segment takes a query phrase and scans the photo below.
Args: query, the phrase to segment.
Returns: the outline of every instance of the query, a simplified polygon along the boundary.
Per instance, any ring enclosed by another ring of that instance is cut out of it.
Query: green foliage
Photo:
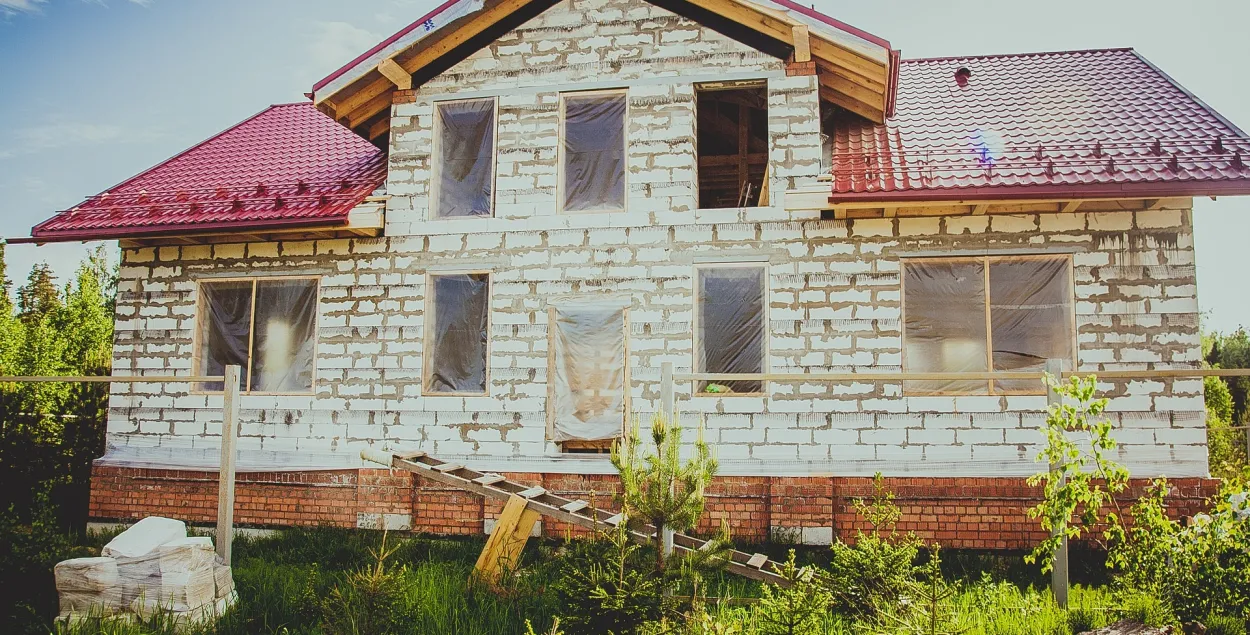
[[[1119,571],[1116,581],[1119,586],[1140,592],[1145,597],[1157,598],[1182,621],[1196,621],[1213,615],[1250,619],[1250,494],[1246,484],[1250,475],[1248,470],[1241,478],[1225,482],[1209,514],[1196,514],[1187,527],[1168,517],[1166,506],[1167,481],[1160,478],[1130,510],[1134,523],[1111,543],[1108,564]]]
[[[756,609],[757,631],[760,635],[803,635],[811,633],[818,633],[832,600],[828,591],[814,581],[814,570],[809,567],[797,567],[795,550],[790,550],[787,561],[780,565],[773,564],[775,571],[790,582],[790,587],[764,585],[762,595]]]
[[[0,384],[0,484],[0,510],[5,510],[0,529],[0,543],[7,566],[0,567],[0,623],[19,624],[13,632],[44,632],[56,609],[51,568],[59,558],[44,557],[65,545],[67,530],[85,530],[91,461],[103,453],[108,389],[104,384]],[[33,269],[27,284],[18,290],[17,316],[8,293],[10,285],[4,274],[3,253],[0,248],[0,375],[82,375],[107,374],[111,366],[114,276],[102,249],[96,250],[80,266],[72,282],[59,290],[46,264]],[[45,545],[47,549],[33,546],[32,541]]]
[[[919,578],[909,585],[908,601],[901,603],[889,603],[879,607],[875,620],[882,634],[911,635],[961,635],[972,628],[971,615],[960,610],[953,602],[959,593],[958,587],[947,583],[942,577],[940,551],[936,546],[930,551],[928,563],[919,568]]]
[[[1204,396],[1206,404],[1208,439],[1209,463],[1211,474],[1216,477],[1225,479],[1234,478],[1247,465],[1246,456],[1246,431],[1233,429],[1234,406],[1231,393],[1226,382],[1217,377],[1204,377]]]
[[[1205,359],[1211,367],[1230,369],[1250,368],[1250,333],[1243,327],[1228,335],[1215,333],[1203,338],[1211,343]],[[1222,378],[1222,381],[1228,386],[1233,405],[1232,414],[1230,420],[1239,424],[1248,421],[1247,403],[1250,392],[1250,377]]]
[[[375,561],[369,566],[350,573],[342,583],[336,585],[321,604],[322,625],[326,635],[369,635],[398,632],[409,620],[409,608],[406,604],[406,567],[387,568],[386,560],[393,556],[396,549],[386,547],[387,533],[383,532],[381,545],[371,552]]]
[[[854,500],[856,511],[872,525],[872,531],[868,533],[858,531],[854,545],[849,545],[839,539],[831,547],[831,559],[828,570],[820,573],[817,578],[831,594],[835,610],[860,619],[872,617],[879,607],[895,603],[906,593],[916,573],[915,563],[921,543],[913,534],[900,535],[896,529],[896,523],[901,517],[901,511],[893,501],[895,496],[885,488],[883,476],[879,473],[874,476],[874,493],[870,501]]]
[[[528,619],[525,620],[526,628],[526,635],[564,635],[563,631],[559,629],[560,620],[557,616],[553,621],[551,628],[541,634],[536,633],[533,628],[531,621]]]
[[[704,492],[718,470],[718,464],[704,440],[701,427],[690,460],[681,460],[682,428],[675,422],[669,422],[665,414],[656,412],[651,422],[650,446],[644,445],[639,432],[639,424],[636,419],[629,434],[612,446],[611,461],[620,476],[622,488],[621,499],[623,513],[631,523],[644,522],[658,528],[667,528],[677,532],[687,531],[695,527],[704,510]],[[663,574],[666,569],[661,532],[655,531],[655,572]]]
[[[1066,383],[1047,374],[1045,380],[1049,388],[1064,398],[1062,403],[1049,408],[1044,428],[1047,444],[1036,459],[1051,466],[1048,471],[1033,475],[1028,481],[1031,486],[1043,485],[1043,501],[1028,511],[1030,517],[1040,519],[1041,528],[1051,534],[1025,558],[1030,563],[1041,561],[1043,572],[1051,569],[1053,556],[1066,536],[1071,539],[1080,538],[1100,522],[1106,522],[1112,532],[1122,517],[1114,496],[1128,487],[1129,471],[1107,457],[1117,446],[1111,435],[1111,422],[1103,415],[1109,400],[1097,397],[1097,380],[1093,375],[1082,378],[1074,376]],[[1109,502],[1117,510],[1103,515],[1103,509]]]
[[[563,575],[551,585],[561,607],[566,627],[571,634],[610,633],[621,635],[637,633],[643,625],[660,619],[665,612],[666,599],[663,594],[663,583],[648,564],[649,556],[644,549],[630,540],[627,529],[623,524],[612,530],[603,532],[592,538],[567,543],[565,554],[557,564]]]
[[[1246,635],[1247,631],[1247,626],[1246,621],[1240,618],[1230,616],[1212,615],[1201,621],[1207,630],[1205,635]]]

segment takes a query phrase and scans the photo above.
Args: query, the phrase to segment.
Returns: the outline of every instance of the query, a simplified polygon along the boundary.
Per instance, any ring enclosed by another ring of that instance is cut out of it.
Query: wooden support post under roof
[[[983,215],[987,213],[989,205],[985,203],[973,205],[972,214],[977,215]]]
[[[377,69],[380,73],[392,82],[398,89],[407,90],[412,89],[412,75],[392,59],[388,58],[378,64]]]
[[[1084,201],[1080,200],[1071,200],[1063,204],[1061,208],[1061,213],[1069,213],[1076,212]]]
[[[803,63],[811,60],[810,39],[809,29],[807,25],[800,24],[792,27],[792,40],[794,48],[794,62]]]

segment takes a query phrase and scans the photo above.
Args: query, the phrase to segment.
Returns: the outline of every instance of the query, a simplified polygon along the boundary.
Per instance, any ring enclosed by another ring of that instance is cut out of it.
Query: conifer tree
[[[623,512],[629,520],[649,523],[655,527],[656,572],[662,574],[666,568],[662,527],[681,533],[694,528],[704,510],[704,492],[718,470],[717,461],[704,441],[701,428],[689,461],[681,460],[681,427],[661,413],[656,413],[652,419],[650,445],[645,445],[640,435],[639,424],[636,419],[630,433],[613,446],[611,460],[621,478]]]
[[[17,292],[19,317],[28,324],[38,322],[46,316],[61,306],[60,292],[55,283],[55,277],[47,263],[43,262],[33,266],[26,282]]]

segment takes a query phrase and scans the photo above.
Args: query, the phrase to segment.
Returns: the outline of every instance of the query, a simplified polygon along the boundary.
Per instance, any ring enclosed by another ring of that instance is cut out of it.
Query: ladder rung
[[[522,498],[533,499],[546,493],[546,491],[543,487],[535,486],[518,493]]]
[[[760,570],[768,561],[768,558],[765,554],[757,553],[752,555],[746,564],[746,566],[752,567]]]
[[[604,521],[604,523],[613,526],[618,526],[623,520],[623,514],[618,513],[608,518]]]
[[[432,469],[440,472],[445,473],[461,469],[464,467],[460,464],[454,463],[445,463],[433,467]]]
[[[583,500],[575,500],[560,507],[561,510],[570,513],[574,513],[583,509],[589,506],[589,503]]]
[[[490,485],[507,480],[504,476],[496,474],[485,474],[483,475],[472,480],[472,481],[481,485]]]
[[[405,460],[411,460],[427,456],[426,452],[422,451],[410,451],[408,452],[399,452],[393,453],[393,456]]]
[[[702,542],[704,543],[697,548],[698,551],[706,551],[710,549],[714,545],[714,541],[710,540]]]

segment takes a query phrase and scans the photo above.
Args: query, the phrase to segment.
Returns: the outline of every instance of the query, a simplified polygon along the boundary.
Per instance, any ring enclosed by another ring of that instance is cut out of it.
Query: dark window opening
[[[767,95],[766,83],[728,88],[701,86],[696,91],[698,188],[699,207],[703,209],[764,206],[768,204],[766,184],[769,158]]]

